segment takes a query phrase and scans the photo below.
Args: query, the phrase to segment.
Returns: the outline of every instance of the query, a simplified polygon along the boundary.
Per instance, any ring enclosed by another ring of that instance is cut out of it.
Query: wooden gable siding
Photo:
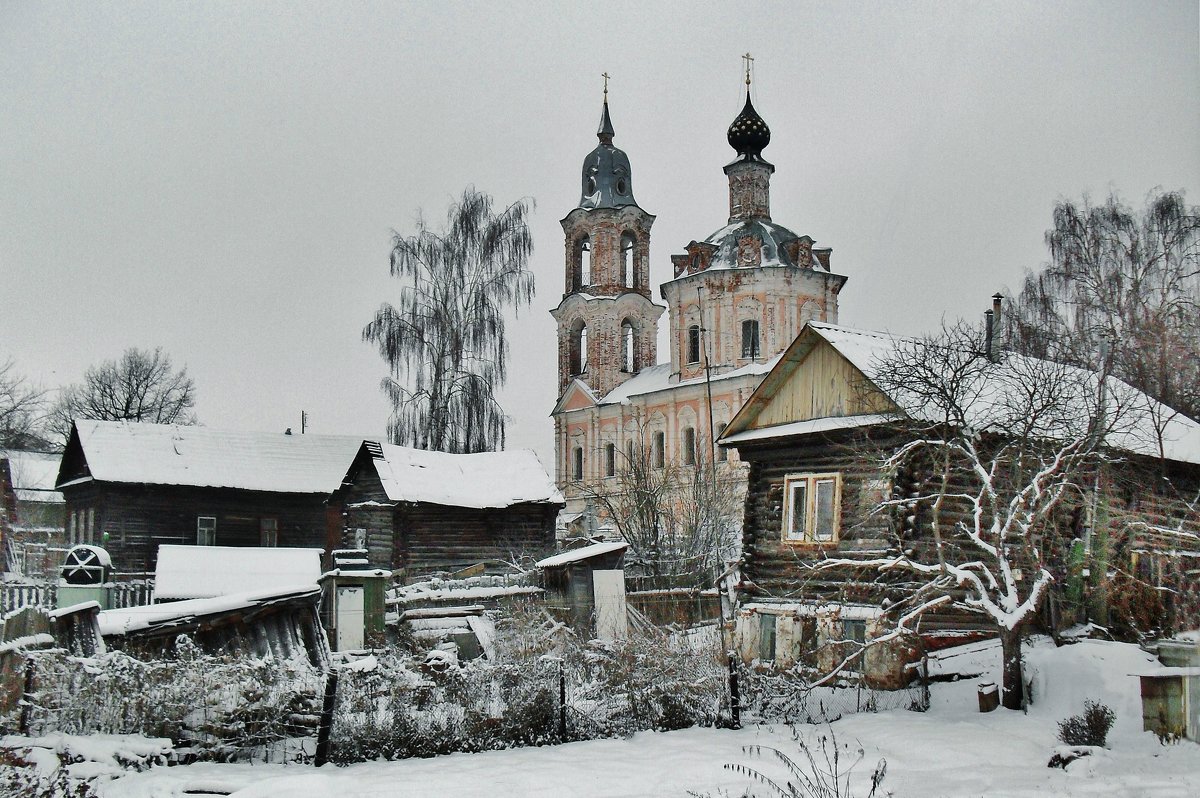
[[[191,545],[196,543],[197,517],[204,516],[216,517],[216,544],[224,546],[260,546],[260,521],[271,517],[278,522],[278,546],[324,548],[326,539],[325,496],[316,494],[290,494],[181,486],[119,485],[92,481],[66,487],[64,491],[68,516],[79,510],[96,512],[94,542],[105,547],[112,557],[114,570],[120,573],[151,573],[155,568],[158,546],[165,543]]]
[[[500,509],[476,509],[427,504],[404,505],[395,509],[395,548],[391,567],[404,570],[405,578],[410,580],[439,571],[454,571],[479,563],[508,562],[519,556],[531,562],[554,552],[554,526],[559,504],[527,503]]]
[[[752,429],[811,419],[887,412],[895,409],[894,405],[868,381],[864,375],[841,355],[827,342],[820,340],[808,353],[792,374],[769,399],[760,410],[757,419],[747,427]]]
[[[394,508],[370,459],[370,455],[361,452],[351,469],[351,477],[334,496],[343,508],[344,528],[342,538],[342,548],[355,548],[356,529],[365,530],[369,561],[374,566],[393,569],[395,557]]]

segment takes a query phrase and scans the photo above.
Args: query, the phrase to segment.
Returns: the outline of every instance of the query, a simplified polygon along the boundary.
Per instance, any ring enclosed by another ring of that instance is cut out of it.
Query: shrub
[[[1105,746],[1107,735],[1115,720],[1115,713],[1106,705],[1087,699],[1085,703],[1085,711],[1080,715],[1072,716],[1058,723],[1058,738],[1064,745],[1079,746]]]

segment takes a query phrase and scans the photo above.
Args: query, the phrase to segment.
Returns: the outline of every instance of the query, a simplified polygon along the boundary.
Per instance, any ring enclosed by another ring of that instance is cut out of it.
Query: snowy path
[[[1145,664],[1149,657],[1133,646],[1087,642],[1058,649],[1043,644],[1031,650],[1028,660],[1041,671],[1033,687],[1042,699],[1027,714],[1002,711],[982,715],[975,711],[975,679],[936,686],[929,713],[893,712],[846,717],[832,726],[840,741],[863,744],[867,756],[854,772],[860,795],[879,756],[889,761],[885,788],[898,796],[998,796],[1050,798],[1060,796],[1145,796],[1149,798],[1188,798],[1200,794],[1200,745],[1189,742],[1164,747],[1141,729],[1137,680],[1127,675]],[[316,769],[303,766],[202,764],[133,774],[101,787],[103,798],[179,798],[188,790],[219,790],[244,798],[269,796],[354,798],[452,796],[459,798],[648,798],[727,789],[734,798],[750,785],[743,777],[721,770],[725,762],[748,762],[740,747],[759,743],[797,752],[787,727],[753,727],[738,731],[694,729],[662,734],[644,733],[627,740],[602,740],[560,746]],[[1045,766],[1055,745],[1056,721],[1081,710],[1084,697],[1101,698],[1118,714],[1108,751],[1072,764],[1066,771]],[[980,669],[999,660],[994,650],[977,654]],[[801,727],[805,739],[813,740],[825,727]],[[780,774],[770,763],[757,762],[767,773]]]

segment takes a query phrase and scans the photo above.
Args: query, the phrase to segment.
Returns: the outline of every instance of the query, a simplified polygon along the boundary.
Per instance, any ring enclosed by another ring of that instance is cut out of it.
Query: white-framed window
[[[694,465],[696,462],[696,441],[694,428],[690,427],[686,427],[683,431],[682,442],[682,458],[685,465]]]
[[[575,446],[572,451],[572,479],[577,480],[582,480],[583,476],[583,449],[579,446]]]
[[[741,357],[746,358],[755,359],[759,357],[761,351],[760,346],[759,321],[751,319],[742,321],[741,326]]]
[[[786,543],[799,544],[817,544],[836,543],[839,537],[841,478],[839,473],[789,475],[785,478],[782,540]]]
[[[260,521],[260,546],[265,547],[278,547],[278,520],[275,518],[262,518]]]
[[[76,537],[77,533],[77,520],[78,512],[71,512],[68,517],[68,540],[69,544],[74,545],[77,541]]]
[[[211,546],[216,545],[216,518],[209,516],[199,516],[197,519],[197,530],[196,541],[197,545],[202,545]]]
[[[86,542],[91,544],[96,542],[95,533],[95,512],[94,508],[88,508],[87,512],[86,535]]]

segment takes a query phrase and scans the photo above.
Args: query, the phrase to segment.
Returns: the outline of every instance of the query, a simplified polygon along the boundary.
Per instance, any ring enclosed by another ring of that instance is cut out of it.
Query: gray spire
[[[612,142],[615,132],[611,121],[607,99],[604,99],[602,116],[597,135],[601,143],[608,146],[612,146]]]
[[[600,143],[585,159],[582,170],[581,198],[578,207],[585,209],[614,208],[637,204],[632,194],[632,176],[628,156],[611,142],[615,134],[605,94],[600,125],[597,133]]]

